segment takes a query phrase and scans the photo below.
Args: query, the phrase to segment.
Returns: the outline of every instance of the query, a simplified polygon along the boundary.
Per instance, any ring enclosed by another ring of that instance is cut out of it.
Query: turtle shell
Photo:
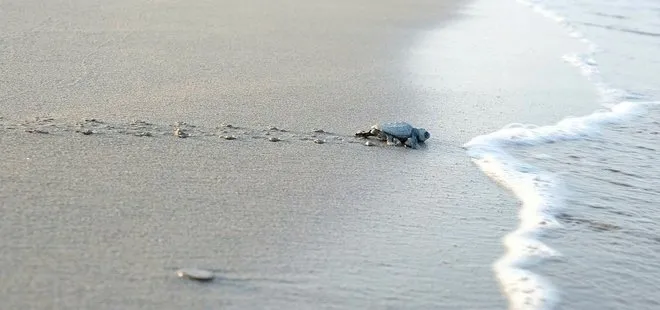
[[[383,132],[389,135],[393,136],[397,138],[411,138],[414,127],[407,123],[403,122],[394,122],[392,123],[388,123],[380,124],[379,129]]]

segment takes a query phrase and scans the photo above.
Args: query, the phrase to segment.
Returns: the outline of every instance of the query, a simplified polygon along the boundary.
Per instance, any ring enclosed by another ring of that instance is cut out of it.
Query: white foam
[[[490,177],[513,192],[522,203],[519,213],[519,227],[504,238],[504,244],[507,249],[506,254],[494,264],[494,269],[504,292],[509,299],[510,309],[553,309],[558,300],[558,295],[553,285],[542,277],[525,268],[547,259],[561,257],[560,253],[546,245],[538,239],[545,230],[562,227],[554,215],[564,207],[563,183],[555,175],[523,162],[508,154],[504,148],[509,145],[534,145],[569,140],[574,140],[596,135],[603,124],[621,122],[645,112],[645,104],[654,104],[658,102],[637,103],[623,102],[608,109],[604,109],[583,117],[568,117],[554,125],[540,126],[515,123],[506,126],[496,132],[476,137],[464,145],[473,161]]]
[[[540,276],[525,269],[528,265],[550,258],[560,256],[560,254],[537,239],[545,228],[552,228],[561,226],[553,215],[557,208],[562,207],[561,184],[554,176],[515,159],[504,151],[502,147],[509,138],[509,132],[524,132],[538,130],[527,126],[511,126],[489,135],[477,137],[465,145],[474,162],[489,176],[513,192],[522,202],[519,214],[520,222],[519,227],[503,239],[508,252],[494,264],[494,270],[504,292],[508,298],[510,309],[551,309],[557,302],[555,287]],[[526,140],[533,140],[532,136],[527,136]]]
[[[613,106],[609,109],[601,109],[587,116],[581,117],[568,117],[553,125],[544,126],[528,125],[523,126],[516,124],[508,125],[497,131],[487,135],[477,136],[463,146],[469,148],[471,156],[476,155],[475,152],[496,151],[502,146],[507,145],[537,145],[542,143],[546,143],[581,139],[588,136],[599,134],[599,126],[609,123],[616,123],[624,121],[632,117],[644,114],[646,110],[646,104],[652,104],[656,102],[622,102]]]
[[[529,267],[542,261],[562,257],[560,253],[542,242],[539,237],[549,229],[562,227],[555,216],[564,206],[564,188],[561,181],[557,176],[521,161],[508,154],[504,148],[513,145],[536,145],[592,137],[599,134],[600,127],[605,124],[622,122],[644,113],[647,104],[655,104],[659,102],[631,102],[622,100],[636,98],[624,91],[610,87],[603,81],[595,56],[599,49],[597,45],[587,39],[563,17],[547,9],[536,0],[517,0],[545,16],[555,21],[565,28],[569,36],[578,39],[587,45],[587,51],[582,53],[565,55],[562,59],[578,69],[580,73],[593,83],[599,92],[604,108],[586,116],[580,117],[566,117],[555,125],[541,126],[516,123],[510,124],[495,132],[475,137],[464,145],[473,161],[490,177],[513,192],[521,202],[519,213],[519,225],[516,230],[508,234],[503,241],[507,252],[492,266],[509,301],[509,309],[553,309],[559,300],[556,288],[543,277],[530,271]]]

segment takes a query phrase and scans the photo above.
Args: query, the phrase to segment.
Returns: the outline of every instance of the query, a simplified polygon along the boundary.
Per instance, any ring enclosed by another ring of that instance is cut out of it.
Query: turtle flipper
[[[408,139],[410,142],[410,147],[413,149],[417,149],[419,144],[418,133],[416,130],[413,130],[413,131],[410,138]]]

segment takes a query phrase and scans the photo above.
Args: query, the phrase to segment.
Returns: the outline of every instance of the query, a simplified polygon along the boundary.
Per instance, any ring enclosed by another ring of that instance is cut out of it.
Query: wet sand
[[[355,131],[384,117],[407,117],[418,114],[405,111],[412,98],[401,73],[407,71],[405,52],[412,44],[416,32],[440,25],[448,18],[457,1],[439,1],[419,0],[411,3],[364,1],[337,1],[322,4],[293,0],[272,2],[252,0],[239,3],[203,1],[114,1],[111,5],[98,1],[55,2],[46,4],[34,1],[15,1],[2,13],[4,40],[3,70],[13,78],[0,80],[0,102],[10,107],[3,112],[3,116],[20,119],[38,116],[51,116],[75,119],[96,118],[124,121],[140,119],[170,123],[185,121],[210,126],[223,122],[229,122],[251,126],[280,126],[299,129],[323,127],[333,130]]]
[[[473,8],[461,12],[456,2],[416,1],[406,3],[366,1],[314,4],[302,1],[229,3],[157,1],[99,3],[92,1],[45,4],[26,1],[5,4],[0,17],[5,51],[0,56],[7,76],[0,83],[0,142],[4,152],[0,167],[0,250],[0,296],[8,309],[26,308],[167,309],[395,308],[498,309],[506,308],[490,266],[502,253],[499,239],[515,225],[516,202],[472,165],[460,145],[476,134],[488,132],[516,119],[531,94],[546,97],[531,84],[539,78],[531,73],[514,92],[497,91],[508,85],[491,86],[502,73],[496,62],[485,62],[485,72],[465,72],[466,62],[457,61],[458,50],[470,50],[459,37],[476,33],[468,19],[494,23]],[[351,134],[381,120],[403,119],[428,129],[433,136],[422,150],[351,144]],[[426,36],[458,23],[442,39],[454,43],[437,56],[443,67],[433,76],[420,75],[411,60],[425,55],[417,48]],[[197,267],[215,270],[219,276],[213,283],[197,284],[176,278],[176,268]],[[191,134],[185,139],[173,135],[177,121]],[[534,63],[540,56],[522,52],[525,64]],[[503,32],[517,28],[515,23],[504,23]],[[475,50],[471,60],[489,58]],[[523,118],[543,121],[543,117],[531,113]],[[331,134],[312,133],[318,127]],[[270,132],[271,125],[287,131]],[[236,132],[222,124],[239,126]],[[313,143],[319,136],[328,143]],[[276,134],[282,141],[267,140]],[[221,138],[233,134],[236,141]],[[569,80],[566,87],[580,86]]]

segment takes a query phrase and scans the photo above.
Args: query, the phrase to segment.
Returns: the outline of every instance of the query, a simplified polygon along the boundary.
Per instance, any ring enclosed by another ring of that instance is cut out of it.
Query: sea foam
[[[561,198],[561,183],[552,175],[522,162],[507,154],[499,143],[504,140],[497,134],[510,129],[504,129],[491,135],[477,137],[465,145],[474,162],[489,176],[514,193],[523,202],[519,213],[520,223],[519,228],[509,234],[503,239],[508,252],[494,264],[494,270],[501,284],[503,291],[509,299],[510,309],[551,309],[557,301],[555,289],[551,284],[540,276],[524,269],[530,264],[549,258],[561,256],[560,254],[537,239],[545,227],[561,227],[553,214],[557,209],[563,206],[563,202]]]
[[[519,213],[520,222],[519,227],[503,239],[508,252],[494,264],[494,269],[504,292],[508,296],[511,309],[552,309],[558,301],[557,292],[553,285],[539,275],[527,270],[526,267],[546,259],[559,257],[560,253],[546,245],[538,239],[546,229],[558,228],[562,226],[556,219],[555,214],[564,207],[564,190],[561,180],[552,174],[514,158],[505,151],[506,146],[515,145],[536,145],[554,142],[580,139],[598,134],[598,128],[604,124],[620,122],[644,112],[644,103],[623,102],[607,110],[598,111],[588,116],[567,118],[554,125],[538,127],[533,125],[512,124],[490,134],[476,137],[464,145],[473,161],[490,177],[513,192],[522,203]]]
[[[530,266],[542,261],[561,257],[560,253],[543,243],[540,239],[545,230],[562,227],[555,216],[564,206],[564,187],[561,180],[557,176],[519,160],[507,153],[506,147],[516,145],[530,146],[563,141],[582,139],[598,135],[600,126],[610,123],[622,122],[644,113],[646,104],[657,104],[657,102],[640,102],[622,101],[628,99],[641,99],[625,91],[611,87],[605,83],[601,77],[595,55],[599,50],[597,45],[587,39],[564,18],[533,1],[518,1],[565,27],[569,36],[578,39],[587,45],[587,52],[565,55],[563,60],[574,66],[589,80],[593,83],[600,94],[603,109],[582,117],[566,117],[555,125],[541,126],[526,124],[510,124],[495,132],[475,137],[464,145],[468,154],[483,172],[506,188],[512,191],[521,202],[518,228],[503,239],[507,253],[492,265],[504,292],[509,300],[509,309],[553,309],[559,301],[557,289],[542,276],[529,270]]]
[[[645,104],[657,103],[622,102],[609,109],[604,109],[583,117],[572,117],[566,118],[554,125],[542,126],[519,124],[511,124],[495,132],[475,137],[464,145],[468,154],[484,173],[515,194],[522,204],[519,213],[519,227],[503,239],[508,252],[494,264],[495,272],[509,301],[511,309],[552,309],[558,301],[557,291],[553,285],[542,277],[525,268],[547,259],[557,258],[562,255],[539,240],[545,230],[562,227],[555,216],[564,206],[564,187],[561,180],[553,174],[519,160],[505,151],[507,146],[518,145],[528,146],[593,137],[599,134],[599,127],[605,124],[621,122],[645,112]]]

